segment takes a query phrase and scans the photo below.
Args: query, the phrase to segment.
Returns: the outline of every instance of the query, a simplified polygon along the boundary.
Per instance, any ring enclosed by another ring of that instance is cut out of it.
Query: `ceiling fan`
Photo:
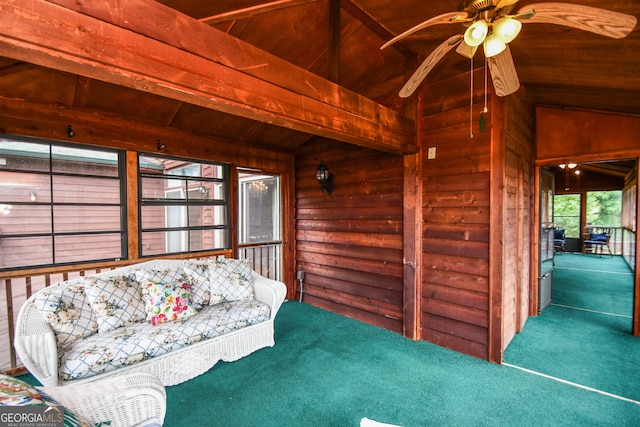
[[[379,49],[383,49],[416,32],[433,25],[461,23],[468,27],[464,33],[452,36],[437,47],[421,64],[400,91],[399,95],[404,98],[409,97],[444,55],[457,46],[456,52],[466,57],[473,58],[478,46],[482,45],[497,96],[506,96],[518,90],[520,84],[508,43],[515,39],[519,33],[523,23],[543,23],[567,26],[618,39],[626,36],[635,28],[637,20],[635,16],[593,7],[566,3],[544,3],[530,4],[512,14],[511,12],[518,0],[463,0],[456,11],[436,16],[425,21],[400,34],[387,42]]]

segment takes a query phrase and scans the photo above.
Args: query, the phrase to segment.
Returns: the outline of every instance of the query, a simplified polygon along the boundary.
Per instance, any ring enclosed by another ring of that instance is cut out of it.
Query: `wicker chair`
[[[166,409],[166,395],[165,388],[157,377],[149,373],[125,373],[90,382],[62,386],[44,387],[36,387],[46,393],[63,406],[92,422],[97,423],[110,420],[110,427],[130,427],[140,425],[163,425]]]

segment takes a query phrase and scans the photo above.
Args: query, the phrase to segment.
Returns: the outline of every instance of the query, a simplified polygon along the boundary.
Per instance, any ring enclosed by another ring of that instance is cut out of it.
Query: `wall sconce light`
[[[31,190],[30,193],[30,201],[32,202],[36,202],[37,200],[37,190]]]
[[[75,132],[73,130],[71,125],[68,125],[67,130],[68,137],[71,138],[75,135]]]
[[[162,143],[161,142],[158,138],[157,143],[157,148],[159,151],[163,151],[166,147],[166,145]]]
[[[323,192],[326,190],[329,195],[332,194],[333,188],[333,175],[329,171],[322,161],[321,162],[316,171],[316,177],[320,185],[321,191]]]

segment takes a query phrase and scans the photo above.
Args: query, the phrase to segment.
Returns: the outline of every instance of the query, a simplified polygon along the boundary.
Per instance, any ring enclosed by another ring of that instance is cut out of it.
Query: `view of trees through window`
[[[556,229],[565,229],[565,237],[574,238],[580,238],[580,194],[570,194],[568,195],[556,195],[554,198],[554,225]]]
[[[592,225],[597,226],[621,226],[622,191],[593,191],[586,193],[586,221]],[[565,233],[566,237],[575,238],[581,238],[580,221],[581,194],[569,194],[567,195],[556,195],[554,198],[554,224],[556,228],[565,229]]]

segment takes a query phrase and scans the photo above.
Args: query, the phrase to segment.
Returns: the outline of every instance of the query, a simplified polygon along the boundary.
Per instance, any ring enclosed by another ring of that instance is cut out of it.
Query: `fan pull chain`
[[[471,57],[471,61],[470,62],[471,65],[470,72],[470,121],[469,119],[470,126],[469,131],[470,129],[470,139],[473,139],[474,135],[473,134],[473,101],[474,87],[473,66],[473,57]]]
[[[482,112],[480,115],[480,131],[483,132],[485,131],[485,115],[488,111],[487,105],[487,101],[488,91],[487,93],[488,85],[487,60],[485,57],[484,66],[484,107]]]

